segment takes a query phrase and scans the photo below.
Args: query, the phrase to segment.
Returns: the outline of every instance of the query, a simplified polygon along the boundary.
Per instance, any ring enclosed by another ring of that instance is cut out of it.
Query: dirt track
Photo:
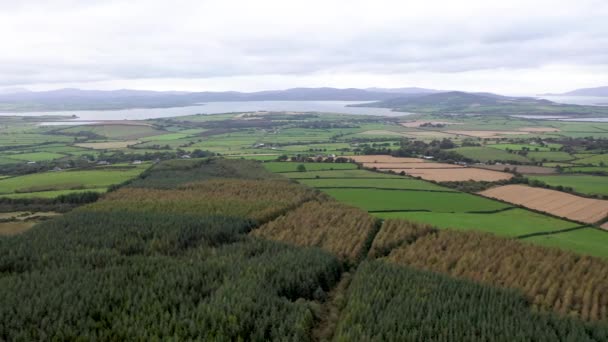
[[[573,195],[558,191],[521,185],[505,185],[480,192],[481,195],[502,200],[508,202],[521,205],[533,209],[545,212],[561,217],[587,223],[594,223],[599,221],[608,215],[608,201],[604,200],[591,199]]]

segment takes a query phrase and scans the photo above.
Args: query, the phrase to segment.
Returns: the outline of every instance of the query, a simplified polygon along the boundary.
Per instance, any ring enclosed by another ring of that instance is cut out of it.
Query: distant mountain
[[[543,95],[564,96],[587,96],[604,97],[608,97],[608,86],[602,86],[604,87],[587,88],[577,89],[569,92],[558,94],[545,94]]]
[[[389,108],[399,111],[415,113],[448,114],[508,115],[552,115],[575,116],[595,116],[608,114],[608,108],[597,106],[585,106],[558,104],[548,100],[525,97],[511,97],[488,93],[471,93],[455,91],[422,95],[408,95],[370,103],[361,104],[356,106]]]
[[[431,89],[415,87],[395,88],[380,88],[374,87],[372,88],[366,88],[365,90],[377,92],[387,93],[404,94],[428,94],[444,92],[446,91]]]
[[[538,100],[531,98],[518,98],[510,97],[489,93],[471,93],[456,91],[447,92],[425,95],[407,96],[394,98],[374,103],[374,105],[385,107],[394,108],[405,106],[432,106],[459,107],[465,108],[484,105],[499,105],[526,102],[530,102],[540,104],[550,104],[552,101],[544,100]]]
[[[29,92],[29,90],[25,88],[11,87],[7,88],[4,88],[0,89],[0,95],[3,94],[11,94],[24,93]]]
[[[109,91],[73,89],[69,88],[49,91],[35,92],[0,93],[0,111],[50,111],[73,110],[102,110],[136,108],[160,108],[186,106],[207,102],[230,101],[372,101],[388,100],[398,95],[394,92],[351,88],[346,89],[328,88],[297,88],[246,93],[229,91],[225,92],[166,92],[131,90],[126,89]],[[409,91],[415,91],[412,87]]]

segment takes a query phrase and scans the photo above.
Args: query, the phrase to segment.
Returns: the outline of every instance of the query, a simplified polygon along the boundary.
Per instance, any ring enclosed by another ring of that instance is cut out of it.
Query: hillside
[[[132,90],[126,90],[103,91],[97,90],[63,89],[37,92],[25,91],[0,93],[0,112],[5,111],[23,112],[34,111],[85,110],[105,110],[135,108],[157,108],[176,107],[193,105],[205,102],[230,101],[374,101],[390,99],[396,96],[405,96],[399,92],[406,90],[368,89],[358,89],[354,88],[342,89],[323,87],[325,88],[298,88],[253,92],[248,93],[231,91],[219,92],[182,92],[168,91],[164,92]],[[428,90],[413,88],[408,88],[407,93],[418,95]]]
[[[550,94],[548,95],[570,96],[583,96],[608,97],[608,86],[604,86],[600,87],[588,88],[583,88],[570,91],[565,93],[557,94]]]
[[[432,94],[402,96],[371,103],[362,104],[357,106],[371,107],[392,108],[399,111],[418,113],[443,113],[466,114],[501,115],[517,115],[528,114],[541,115],[545,114],[571,116],[585,116],[604,115],[608,114],[608,109],[600,107],[558,104],[548,100],[525,97],[510,97],[487,93],[471,93],[456,91]]]

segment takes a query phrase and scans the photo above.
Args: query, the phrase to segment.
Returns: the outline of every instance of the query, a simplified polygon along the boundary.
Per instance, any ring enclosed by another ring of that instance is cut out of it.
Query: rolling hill
[[[489,93],[471,93],[456,91],[422,95],[417,94],[402,96],[376,102],[357,105],[356,106],[391,108],[398,111],[421,113],[473,114],[488,115],[520,115],[524,114],[543,115],[586,116],[608,115],[608,108],[602,107],[558,104],[548,100],[525,97],[510,97]]]

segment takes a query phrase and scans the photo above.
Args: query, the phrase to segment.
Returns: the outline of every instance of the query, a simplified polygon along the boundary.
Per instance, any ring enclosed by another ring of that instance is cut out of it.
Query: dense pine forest
[[[432,227],[398,220],[381,221],[360,210],[338,203],[323,193],[266,171],[258,162],[212,158],[161,162],[128,183],[118,187],[94,203],[87,204],[14,237],[0,237],[0,341],[55,340],[263,340],[297,341],[321,340],[476,341],[608,341],[606,281],[608,262],[485,234],[438,230]]]

